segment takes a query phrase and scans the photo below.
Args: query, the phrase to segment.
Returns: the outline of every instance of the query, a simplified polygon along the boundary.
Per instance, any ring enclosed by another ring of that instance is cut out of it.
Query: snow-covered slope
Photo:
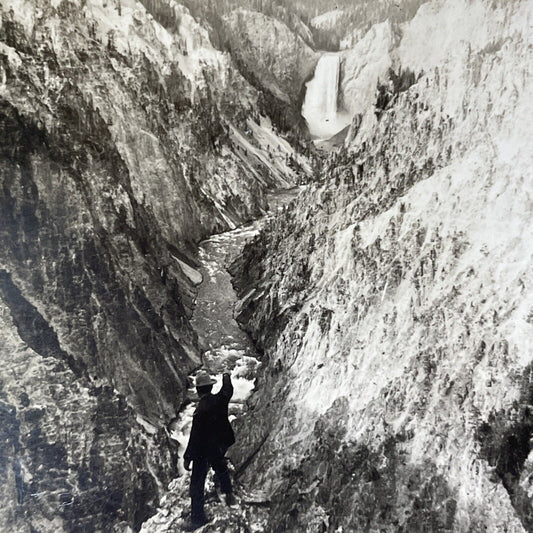
[[[373,29],[377,41],[367,47],[385,66],[392,54],[396,74],[384,80],[371,109],[360,108],[364,118],[352,135],[350,149],[333,155],[323,172],[324,182],[312,188],[250,248],[239,270],[243,297],[241,318],[266,351],[269,361],[240,432],[242,442],[234,457],[238,464],[251,460],[243,475],[249,484],[268,488],[271,497],[270,530],[305,531],[529,531],[533,530],[531,490],[532,383],[533,235],[533,125],[533,83],[531,67],[533,1],[485,3],[479,0],[436,0],[421,7],[414,19],[401,27],[401,38],[392,51],[387,25]],[[254,260],[261,252],[266,254],[259,264]]]

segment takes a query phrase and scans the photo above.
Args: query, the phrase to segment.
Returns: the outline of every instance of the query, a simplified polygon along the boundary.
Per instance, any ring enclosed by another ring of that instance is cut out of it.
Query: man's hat
[[[215,384],[216,380],[212,379],[210,375],[206,372],[204,371],[200,371],[196,376],[195,381],[195,385],[196,387],[200,387]]]

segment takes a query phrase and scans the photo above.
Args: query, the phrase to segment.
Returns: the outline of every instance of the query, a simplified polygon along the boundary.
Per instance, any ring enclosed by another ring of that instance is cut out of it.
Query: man
[[[229,447],[235,442],[234,434],[228,419],[228,405],[233,393],[233,389],[230,374],[224,372],[222,388],[215,396],[211,392],[215,382],[207,372],[201,371],[196,375],[195,384],[200,400],[194,415],[189,441],[184,457],[184,467],[190,471],[190,464],[193,463],[190,488],[191,504],[191,520],[194,528],[200,527],[208,521],[204,512],[204,486],[209,467],[213,468],[220,484],[221,490],[225,495],[226,503],[231,506],[234,502],[231,483],[224,455]]]

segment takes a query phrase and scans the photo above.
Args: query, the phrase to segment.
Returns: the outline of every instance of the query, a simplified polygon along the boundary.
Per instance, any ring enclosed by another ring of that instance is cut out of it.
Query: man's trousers
[[[191,502],[191,517],[193,521],[200,521],[205,520],[204,509],[204,490],[205,480],[210,467],[212,467],[219,482],[223,493],[228,494],[232,492],[232,488],[227,466],[226,460],[222,454],[218,456],[209,458],[205,457],[199,458],[193,460],[190,490]]]

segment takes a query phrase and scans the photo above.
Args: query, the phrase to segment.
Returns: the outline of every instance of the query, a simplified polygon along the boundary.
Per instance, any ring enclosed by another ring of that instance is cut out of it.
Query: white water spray
[[[311,134],[321,139],[325,139],[334,135],[350,123],[350,119],[346,114],[338,113],[337,105],[340,67],[340,56],[333,54],[327,54],[321,57],[316,67],[313,79],[306,84],[307,90],[302,110],[302,114],[307,121]]]

